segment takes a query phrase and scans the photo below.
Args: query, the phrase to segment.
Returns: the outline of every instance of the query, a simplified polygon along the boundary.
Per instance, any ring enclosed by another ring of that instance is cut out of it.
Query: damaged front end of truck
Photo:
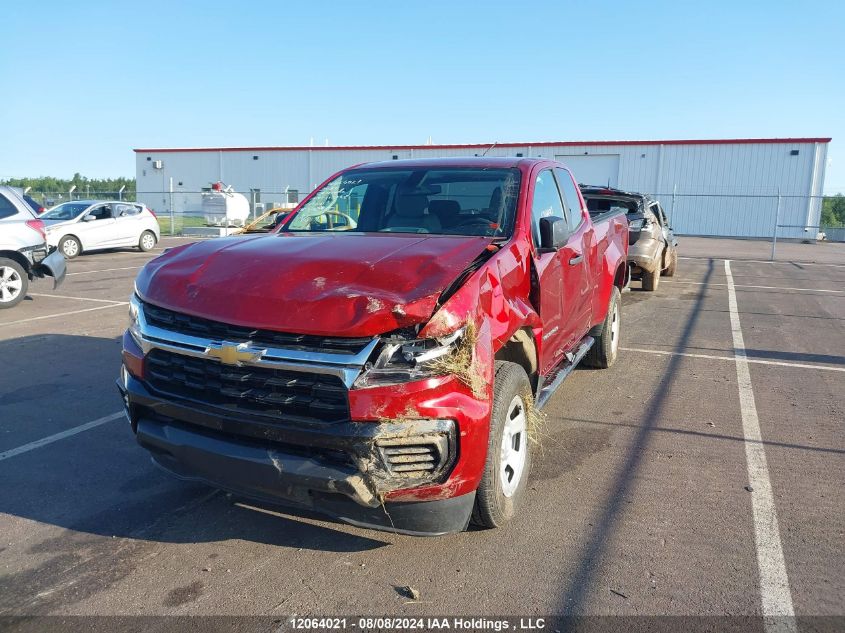
[[[201,482],[247,497],[274,503],[293,504],[326,513],[356,525],[420,535],[442,534],[466,529],[486,454],[466,447],[486,447],[490,410],[493,356],[489,319],[476,301],[474,307],[461,290],[468,281],[478,292],[477,270],[496,249],[485,249],[431,300],[429,318],[371,337],[298,336],[226,324],[161,307],[146,297],[148,287],[143,276],[130,305],[130,326],[123,338],[123,365],[118,385],[137,441],[151,453],[154,463],[178,477]],[[394,322],[403,310],[376,297]]]

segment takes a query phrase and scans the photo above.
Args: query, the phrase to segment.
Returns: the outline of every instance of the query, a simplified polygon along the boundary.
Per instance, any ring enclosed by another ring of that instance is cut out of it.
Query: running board
[[[567,353],[561,363],[552,370],[545,379],[541,377],[540,387],[536,401],[536,407],[541,410],[553,394],[593,345],[595,341],[592,336],[586,336],[575,351]]]

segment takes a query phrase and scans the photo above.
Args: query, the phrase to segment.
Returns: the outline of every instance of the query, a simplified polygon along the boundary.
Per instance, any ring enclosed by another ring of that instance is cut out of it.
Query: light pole
[[[77,188],[76,184],[75,186],[74,184],[69,190],[69,200],[73,201],[73,193]]]
[[[119,193],[119,200],[122,201],[122,194],[126,187],[125,185],[122,185],[119,190],[118,195]]]

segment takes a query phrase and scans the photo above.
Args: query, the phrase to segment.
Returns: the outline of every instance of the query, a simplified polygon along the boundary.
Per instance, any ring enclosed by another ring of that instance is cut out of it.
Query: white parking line
[[[845,264],[838,264],[814,262],[792,261],[781,260],[777,261],[765,260],[729,260],[739,264],[750,263],[777,264],[791,265],[794,264],[799,264],[802,266],[824,266],[841,268],[845,268]],[[693,260],[724,259],[722,258],[691,257],[680,256],[679,259],[686,260]]]
[[[638,348],[619,347],[623,351],[670,356],[676,356],[728,361],[734,362],[736,357],[693,353],[674,352],[672,351]],[[751,363],[807,369],[814,369],[832,371],[845,372],[845,367],[834,367],[825,365],[784,361],[774,361],[770,360],[746,358],[746,362]]]
[[[48,297],[66,299],[104,303],[115,304],[125,304],[125,302],[93,298],[82,297],[78,297],[44,293],[27,293],[31,296],[40,297]]]
[[[37,316],[4,323],[0,321],[0,327],[32,322],[32,321],[48,319],[61,317],[84,313],[94,311],[129,305],[129,302],[116,302],[111,304],[55,314]]]
[[[83,271],[67,273],[66,276],[79,275],[83,275],[99,273],[118,271],[131,270],[136,270],[142,268],[142,266],[131,266],[129,267],[124,267],[104,269],[87,271]]]
[[[776,290],[806,291],[808,292],[845,293],[845,290],[821,289],[808,288],[788,287],[754,285],[730,284],[735,288],[769,289]],[[716,286],[726,286],[729,284],[706,282],[700,282],[667,280],[662,283]],[[726,259],[726,263],[730,261]]]
[[[124,412],[118,412],[97,419],[92,421],[29,443],[0,453],[0,461],[25,453],[99,426],[108,422],[124,417]]]
[[[730,260],[725,260],[725,269],[727,282],[730,319],[734,350],[749,483],[751,492],[761,600],[761,609],[764,620],[764,627],[767,632],[797,632],[791,594],[780,536],[777,515],[755,401],[730,265]]]

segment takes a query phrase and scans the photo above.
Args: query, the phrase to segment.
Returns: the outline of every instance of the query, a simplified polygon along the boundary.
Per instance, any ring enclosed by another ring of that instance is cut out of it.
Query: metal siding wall
[[[553,158],[557,155],[619,155],[619,188],[656,195],[673,218],[676,231],[680,234],[755,237],[770,237],[774,226],[778,188],[783,193],[780,224],[805,225],[810,211],[810,224],[817,224],[821,206],[809,202],[806,196],[822,194],[827,145],[821,144],[814,171],[815,143],[787,144],[783,143],[726,144],[608,145],[493,147],[487,151],[487,156],[516,156]],[[390,160],[394,154],[401,158],[454,157],[481,155],[485,148],[420,148],[400,150],[352,149],[301,149],[293,150],[202,152],[167,152],[150,157],[164,161],[164,170],[152,170],[146,154],[136,153],[136,174],[140,200],[159,210],[167,209],[167,193],[143,193],[167,191],[169,177],[173,176],[175,190],[197,191],[218,179],[222,155],[224,182],[245,193],[252,188],[261,189],[263,202],[279,202],[285,186],[299,190],[301,197],[336,171],[357,163]],[[179,211],[198,203],[199,197],[186,194],[174,195],[174,209]],[[807,237],[802,228],[780,230],[781,237]],[[790,156],[792,149],[799,149],[799,156]],[[673,205],[673,187],[678,189]]]

